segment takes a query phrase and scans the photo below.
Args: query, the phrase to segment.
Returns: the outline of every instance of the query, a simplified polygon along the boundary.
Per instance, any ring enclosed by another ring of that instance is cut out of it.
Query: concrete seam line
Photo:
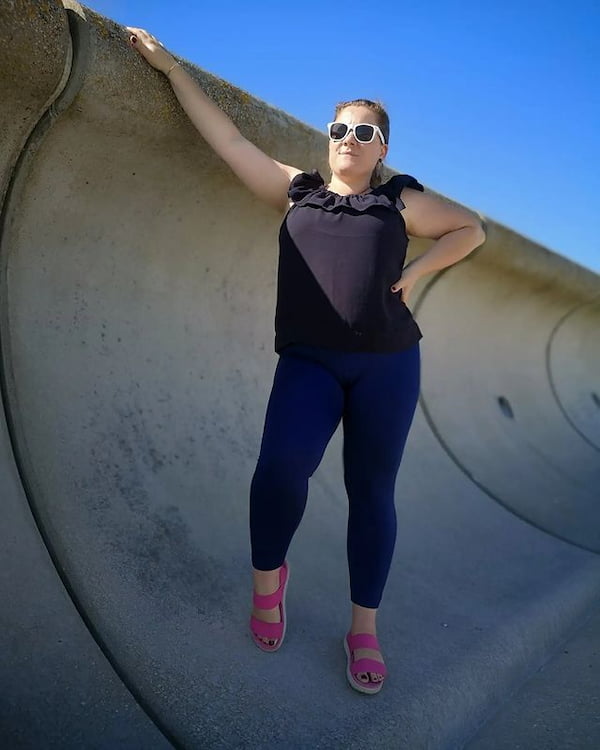
[[[551,363],[551,352],[553,343],[559,331],[568,318],[582,308],[600,301],[600,296],[590,301],[585,301],[575,306],[565,313],[557,322],[551,332],[547,341],[545,350],[546,368],[547,376],[551,391],[558,406],[560,411],[570,426],[575,430],[577,434],[589,444],[595,450],[600,451],[600,446],[593,442],[586,434],[582,432],[569,415],[561,400],[553,377]]]
[[[452,450],[438,429],[428,407],[426,397],[420,389],[419,398],[419,404],[421,408],[426,422],[442,448],[451,460],[463,474],[491,499],[520,520],[550,536],[561,540],[573,546],[598,555],[598,550],[583,545],[546,528],[526,517],[509,505],[499,496],[475,478],[469,470]],[[433,287],[453,266],[449,266],[443,269],[428,281],[420,295],[414,308],[415,317]]]
[[[520,692],[527,687],[543,669],[559,656],[565,645],[575,638],[600,611],[600,600],[596,600],[588,609],[585,615],[562,633],[562,637],[555,643],[554,650],[549,652],[546,659],[538,664],[533,671],[527,674],[520,682],[516,683],[502,701],[492,707],[488,713],[476,727],[472,733],[463,740],[462,750],[469,750],[469,746],[473,740],[476,740],[480,732],[502,714],[503,710],[511,706],[511,702],[518,698]]]
[[[43,113],[25,138],[11,171],[0,213],[0,394],[15,465],[31,515],[55,570],[69,598],[87,630],[118,678],[150,721],[173,747],[181,748],[182,744],[177,740],[140,693],[124,671],[84,608],[62,564],[35,503],[35,492],[28,478],[26,441],[22,430],[18,429],[18,417],[10,407],[11,401],[9,395],[15,392],[10,347],[8,301],[8,248],[2,248],[5,227],[9,216],[9,209],[19,192],[20,182],[49,130],[60,115],[67,110],[79,91],[84,80],[93,41],[83,9],[77,3],[66,0],[63,4],[68,21],[70,44],[60,82],[46,103]]]
[[[15,156],[12,164],[7,164],[7,171],[8,178],[0,184],[0,217],[4,212],[4,204],[8,198],[13,180],[23,153],[26,153],[29,149],[29,143],[34,133],[39,127],[41,122],[44,121],[55,102],[59,99],[66,87],[68,81],[71,75],[73,59],[73,50],[70,33],[68,37],[69,43],[65,57],[63,70],[60,78],[55,87],[44,104],[40,108],[40,113],[29,131],[24,133],[20,144],[15,150]],[[1,232],[2,222],[0,219],[0,241],[2,236]]]

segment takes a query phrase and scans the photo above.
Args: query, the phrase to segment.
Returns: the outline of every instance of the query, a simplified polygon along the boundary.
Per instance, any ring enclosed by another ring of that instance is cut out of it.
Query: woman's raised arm
[[[152,66],[167,75],[178,100],[193,124],[213,150],[225,161],[244,184],[259,198],[277,210],[285,213],[288,206],[287,194],[290,180],[303,170],[279,162],[266,154],[243,136],[232,121],[201,89],[193,79],[157,39],[143,29],[132,27],[126,27],[130,34],[130,43]]]

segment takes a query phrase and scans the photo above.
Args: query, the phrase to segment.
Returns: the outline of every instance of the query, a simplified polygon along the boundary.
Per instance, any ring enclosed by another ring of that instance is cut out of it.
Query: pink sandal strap
[[[253,602],[254,606],[260,609],[271,609],[277,607],[281,601],[283,588],[281,585],[276,591],[268,595],[263,595],[253,592]]]
[[[279,605],[283,596],[283,591],[287,578],[287,564],[285,561],[280,571],[280,585],[276,591],[268,595],[264,595],[253,592],[253,602],[254,606],[260,609],[272,609]]]
[[[261,638],[265,638],[278,639],[282,637],[283,629],[283,622],[275,623],[269,623],[259,620],[253,614],[251,617],[251,628],[255,635]]]
[[[348,644],[352,652],[353,651],[359,648],[371,648],[377,650],[381,650],[376,636],[366,633],[360,633],[353,635],[349,633],[347,637]]]
[[[351,662],[350,669],[351,674],[355,676],[360,673],[372,672],[380,674],[384,676],[387,674],[387,670],[384,664],[377,660],[365,658],[364,658]]]

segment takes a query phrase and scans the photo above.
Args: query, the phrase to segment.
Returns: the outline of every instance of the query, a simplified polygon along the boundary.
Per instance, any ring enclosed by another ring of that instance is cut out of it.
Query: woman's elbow
[[[476,236],[476,243],[475,247],[479,247],[484,244],[487,238],[487,230],[485,220],[477,219],[473,225],[473,229]]]

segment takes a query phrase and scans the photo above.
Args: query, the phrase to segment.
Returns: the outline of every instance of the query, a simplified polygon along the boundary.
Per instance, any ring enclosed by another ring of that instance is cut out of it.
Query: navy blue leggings
[[[418,342],[407,350],[390,353],[348,352],[296,344],[286,347],[281,351],[267,408],[260,452],[250,489],[250,534],[253,566],[258,570],[274,570],[283,564],[291,541],[304,513],[308,492],[308,481],[319,465],[328,443],[343,418],[344,480],[349,502],[347,545],[351,602],[374,609],[379,606],[391,564],[396,538],[395,484],[403,451],[417,403],[420,384],[420,348]]]

